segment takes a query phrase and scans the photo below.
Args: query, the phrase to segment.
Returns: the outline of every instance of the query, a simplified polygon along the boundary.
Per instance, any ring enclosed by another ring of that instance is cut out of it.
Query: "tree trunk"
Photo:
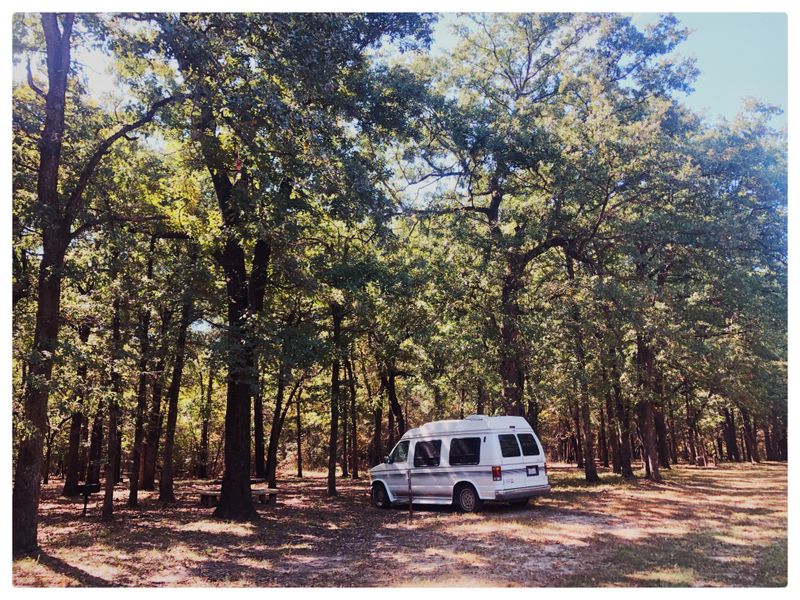
[[[610,447],[610,451],[612,466],[613,473],[621,473],[620,454],[618,430],[616,426],[613,408],[612,392],[608,378],[608,373],[605,364],[605,359],[603,358],[602,374],[604,387],[604,406],[606,421],[606,438]]]
[[[677,464],[678,460],[678,443],[675,428],[675,424],[674,407],[672,398],[671,397],[667,399],[668,405],[668,413],[669,417],[668,424],[668,432],[670,443],[670,459],[673,464]]]
[[[661,468],[670,469],[670,451],[666,423],[662,412],[659,407],[653,405],[654,424],[657,437],[657,448],[659,464]]]
[[[360,361],[364,385],[367,395],[367,405],[373,407],[373,434],[369,449],[369,460],[370,466],[374,466],[382,462],[383,458],[382,439],[382,399],[380,391],[374,399],[367,371],[364,360]]]
[[[741,460],[736,437],[736,428],[733,413],[728,407],[723,407],[723,413],[725,420],[724,434],[727,453],[727,460],[738,462]]]
[[[301,400],[302,390],[299,390],[296,402],[296,407],[295,420],[297,455],[296,457],[297,469],[297,477],[302,479],[303,475],[302,448],[302,435],[301,412]]]
[[[359,479],[359,468],[357,434],[356,401],[356,381],[353,367],[352,356],[346,361],[345,365],[349,382],[350,399],[351,439],[350,443],[351,457],[351,473],[352,479]]]
[[[609,452],[605,419],[605,405],[601,404],[599,407],[599,415],[600,419],[599,436],[600,436],[599,443],[601,460],[605,468],[609,468]]]
[[[110,378],[112,395],[109,399],[109,416],[107,458],[104,487],[104,497],[101,520],[106,522],[113,519],[113,500],[114,486],[116,482],[115,475],[115,466],[117,461],[119,448],[118,439],[119,429],[120,402],[122,394],[122,377],[119,370],[123,355],[123,343],[121,333],[121,300],[117,295],[113,301],[112,338],[112,349]]]
[[[95,415],[91,431],[90,443],[86,481],[87,484],[99,484],[102,458],[102,451],[104,432],[103,423],[105,406],[101,398]]]
[[[213,364],[211,364],[209,370],[205,401],[203,405],[201,416],[202,420],[200,445],[198,457],[198,465],[197,474],[198,478],[205,479],[209,477],[209,433],[212,410],[212,403],[213,383],[215,374]]]
[[[696,417],[694,409],[691,403],[692,389],[688,385],[684,392],[684,398],[688,436],[689,458],[689,462],[693,465],[697,464],[698,458],[697,439],[695,427],[696,423]]]
[[[77,409],[72,413],[70,427],[67,463],[65,473],[65,482],[62,495],[67,496],[77,496],[77,486],[79,481],[80,473],[81,435],[84,423],[83,405],[85,400],[88,368],[84,361],[77,368],[78,391],[77,396]],[[78,328],[79,339],[84,346],[88,343],[91,330],[89,323],[81,323]]]
[[[524,359],[521,347],[521,337],[519,327],[519,318],[521,314],[518,296],[520,292],[524,287],[524,270],[527,263],[516,253],[510,252],[505,255],[505,269],[501,297],[501,311],[502,315],[501,330],[501,357],[500,372],[502,383],[502,395],[503,407],[506,415],[523,416],[524,412],[523,403],[524,381]]]
[[[476,410],[476,414],[480,415],[484,415],[485,405],[485,396],[486,398],[485,386],[482,380],[479,380],[477,384],[477,393]]]
[[[171,310],[165,310],[161,312],[160,345],[153,376],[152,389],[152,398],[143,443],[141,469],[139,480],[139,487],[143,490],[154,490],[156,468],[160,438],[162,417],[161,404],[166,367],[166,359],[169,348],[168,334],[173,314]]]
[[[161,475],[159,479],[159,501],[165,503],[175,503],[174,488],[174,444],[178,409],[178,405],[185,354],[187,331],[192,319],[192,298],[186,298],[183,304],[175,352],[175,358],[171,383],[168,392],[168,411],[163,463]]]
[[[751,462],[756,463],[760,462],[760,458],[758,448],[756,431],[757,430],[752,421],[748,410],[743,408],[740,410],[743,422],[745,440],[747,448],[747,452],[750,457]]]
[[[658,446],[656,437],[655,412],[652,397],[655,393],[654,355],[649,345],[641,334],[637,334],[637,351],[638,381],[641,397],[637,406],[642,433],[643,455],[646,462],[645,469],[653,481],[659,483],[663,482],[659,471]]]
[[[631,451],[630,418],[629,411],[626,409],[622,394],[621,378],[617,360],[618,354],[617,348],[613,347],[610,353],[610,366],[611,386],[613,398],[613,405],[617,429],[617,434],[619,441],[619,448],[620,470],[623,477],[630,479],[634,477],[632,468]]]
[[[396,381],[397,373],[393,366],[388,370],[387,379],[387,386],[390,408],[394,416],[395,421],[397,425],[397,431],[398,439],[403,436],[406,430],[406,423],[402,408],[399,403],[396,391]],[[391,445],[393,446],[393,436],[394,432],[392,430],[392,441]]]
[[[340,436],[341,442],[340,463],[341,465],[342,477],[347,478],[349,475],[349,468],[348,464],[349,458],[348,440],[349,432],[349,410],[348,397],[340,392],[339,396],[340,404],[339,412],[340,416],[341,428]],[[343,365],[339,365],[344,371],[346,380],[347,374],[347,363],[346,358],[342,358]]]
[[[122,482],[121,470],[122,452],[122,413],[120,408],[119,416],[117,423],[117,433],[116,437],[117,449],[115,454],[114,471],[114,479],[115,485]]]
[[[84,413],[82,420],[81,437],[78,472],[78,481],[86,481],[88,461],[89,439],[89,432],[90,428],[88,416]]]
[[[387,444],[387,452],[391,452],[394,447],[395,441],[394,410],[393,412],[391,405],[389,408],[387,422],[388,435]],[[387,388],[387,394],[388,392],[388,386]]]
[[[330,307],[333,327],[333,334],[332,338],[334,351],[331,372],[331,390],[330,411],[331,421],[330,426],[328,472],[327,477],[327,493],[328,497],[337,495],[336,486],[336,470],[339,402],[340,390],[339,374],[341,351],[341,325],[344,313],[343,308],[340,304],[332,302]]]
[[[765,420],[762,429],[764,438],[764,442],[766,455],[766,459],[769,461],[777,460],[776,459],[769,429],[769,423]]]
[[[267,471],[264,436],[263,392],[262,394],[263,387],[260,376],[259,381],[258,389],[253,399],[254,437],[254,469],[256,478],[265,478]]]
[[[287,377],[286,366],[281,360],[278,371],[277,391],[276,395],[275,406],[270,431],[266,464],[266,475],[269,487],[276,487],[277,455],[281,429],[281,416],[283,409],[286,381]]]
[[[144,418],[147,405],[147,388],[150,347],[149,331],[151,316],[150,307],[146,306],[141,312],[137,329],[140,343],[140,354],[138,368],[139,374],[137,392],[137,399],[134,426],[134,441],[132,451],[132,467],[131,465],[128,505],[130,507],[138,507],[139,478],[141,466],[142,445],[144,434]],[[147,282],[151,281],[153,277],[153,256],[155,249],[156,237],[152,235],[150,243],[146,274]]]
[[[60,324],[60,304],[64,257],[70,238],[71,219],[60,219],[59,176],[60,158],[64,129],[65,100],[70,61],[70,40],[74,14],[64,15],[61,30],[56,13],[43,13],[41,19],[46,41],[48,80],[45,108],[45,122],[39,142],[39,159],[37,189],[37,201],[42,209],[42,257],[39,270],[36,319],[29,369],[23,400],[23,416],[29,429],[29,434],[20,441],[13,481],[12,502],[12,552],[16,554],[33,552],[37,547],[38,521],[43,445],[47,418],[50,383]]]

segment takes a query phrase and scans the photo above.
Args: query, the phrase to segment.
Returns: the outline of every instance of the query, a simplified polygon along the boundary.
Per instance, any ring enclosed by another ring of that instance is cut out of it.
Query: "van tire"
[[[454,500],[457,508],[463,512],[475,512],[480,511],[483,503],[474,487],[470,484],[458,484],[454,490]]]
[[[390,503],[387,491],[383,483],[377,482],[372,485],[371,496],[373,506],[384,509],[389,507]]]

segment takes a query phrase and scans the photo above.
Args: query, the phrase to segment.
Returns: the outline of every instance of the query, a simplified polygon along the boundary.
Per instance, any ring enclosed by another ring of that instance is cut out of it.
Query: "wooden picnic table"
[[[264,504],[275,504],[277,500],[278,488],[263,487],[257,487],[251,488],[251,492],[256,498],[259,503]],[[208,488],[200,490],[200,505],[206,507],[213,507],[218,504],[221,488]]]

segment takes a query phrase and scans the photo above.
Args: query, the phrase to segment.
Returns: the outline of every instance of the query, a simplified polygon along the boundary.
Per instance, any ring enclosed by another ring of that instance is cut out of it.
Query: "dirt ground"
[[[60,481],[45,486],[41,505],[40,556],[13,561],[13,581],[16,586],[664,586],[784,586],[787,582],[787,465],[767,462],[759,465],[728,465],[715,468],[673,467],[662,486],[639,480],[630,484],[605,471],[602,484],[587,486],[575,468],[550,468],[553,493],[520,510],[496,504],[477,514],[460,514],[451,508],[416,508],[410,524],[406,508],[380,510],[370,506],[367,481],[339,480],[339,497],[326,498],[323,474],[283,480],[277,506],[259,506],[260,521],[253,523],[223,523],[210,518],[211,509],[200,508],[196,490],[207,485],[198,481],[176,482],[177,505],[161,508],[152,492],[140,493],[141,509],[126,509],[127,489],[119,486],[114,523],[99,523],[100,495],[93,496],[86,519],[81,517],[81,500],[59,498]]]

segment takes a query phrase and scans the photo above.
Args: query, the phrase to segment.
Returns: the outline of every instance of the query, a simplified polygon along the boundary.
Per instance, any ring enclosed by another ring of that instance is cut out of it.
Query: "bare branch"
[[[33,78],[31,69],[30,58],[28,58],[26,67],[27,71],[27,81],[29,86],[36,94],[45,99],[47,96],[45,92],[35,84]]]

